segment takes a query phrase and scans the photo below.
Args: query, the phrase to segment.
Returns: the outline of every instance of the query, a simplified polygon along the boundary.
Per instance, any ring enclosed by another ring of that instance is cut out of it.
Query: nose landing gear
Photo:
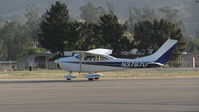
[[[72,76],[72,72],[70,72],[70,73],[64,76],[64,78],[68,80],[72,80],[72,79],[76,78],[76,76]]]

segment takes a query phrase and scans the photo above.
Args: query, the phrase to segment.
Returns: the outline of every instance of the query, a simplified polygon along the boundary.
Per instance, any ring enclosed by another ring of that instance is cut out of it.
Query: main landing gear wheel
[[[99,80],[99,77],[98,77],[96,78],[95,79],[95,80]]]
[[[89,81],[98,80],[99,80],[99,77],[95,78],[88,78]]]
[[[95,79],[91,78],[88,78],[89,81],[93,81]]]
[[[90,73],[86,75],[85,74],[85,79],[86,77],[89,81],[96,80],[100,80],[98,79],[102,76],[100,74],[94,73]]]

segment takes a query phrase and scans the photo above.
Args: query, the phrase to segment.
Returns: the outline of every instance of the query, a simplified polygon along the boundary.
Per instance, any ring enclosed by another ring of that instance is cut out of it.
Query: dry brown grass
[[[152,71],[150,70],[134,70],[136,71],[131,70],[129,71],[124,71],[112,72],[108,72],[106,73],[105,78],[120,78],[137,79],[154,78],[180,78],[185,77],[183,78],[199,77],[199,71],[178,71],[158,70],[157,71],[153,70]]]
[[[141,70],[131,70],[123,71],[105,72],[100,73],[103,74],[102,78],[106,79],[106,78],[125,79],[138,79],[157,78],[177,78],[186,77],[184,78],[198,77],[199,79],[199,70],[176,70],[158,69],[145,69]],[[64,75],[68,73],[68,72],[61,70],[38,70],[36,71],[31,72],[27,71],[16,71],[0,72],[0,79],[63,79]],[[80,73],[74,73],[72,74],[79,77],[77,78],[83,78],[86,73],[78,74]]]

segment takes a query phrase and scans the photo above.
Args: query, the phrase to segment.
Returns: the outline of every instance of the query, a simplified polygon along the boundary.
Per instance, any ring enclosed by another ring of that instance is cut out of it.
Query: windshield
[[[79,54],[75,54],[74,56],[75,58],[80,59],[79,56]]]

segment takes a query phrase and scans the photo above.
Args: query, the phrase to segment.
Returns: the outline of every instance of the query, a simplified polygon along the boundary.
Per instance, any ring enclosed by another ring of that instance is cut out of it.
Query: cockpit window
[[[91,55],[86,55],[85,53],[83,60],[84,61],[106,61],[112,59],[114,59],[114,57],[110,56],[107,55],[107,56]],[[81,55],[80,54],[76,54],[74,57],[78,59],[80,59]]]
[[[95,56],[84,56],[84,60],[87,61],[95,61]]]

